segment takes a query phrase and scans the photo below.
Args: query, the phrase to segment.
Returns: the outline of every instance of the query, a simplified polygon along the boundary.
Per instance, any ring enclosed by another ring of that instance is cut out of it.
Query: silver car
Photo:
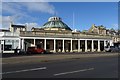
[[[106,47],[104,48],[106,52],[120,52],[120,48],[116,46],[108,46],[110,47]]]

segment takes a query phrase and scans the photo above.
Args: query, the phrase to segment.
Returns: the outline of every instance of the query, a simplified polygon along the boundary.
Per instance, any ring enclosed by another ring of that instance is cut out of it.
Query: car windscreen
[[[34,49],[36,47],[28,47],[28,49]]]
[[[110,46],[110,48],[114,48],[114,46]]]

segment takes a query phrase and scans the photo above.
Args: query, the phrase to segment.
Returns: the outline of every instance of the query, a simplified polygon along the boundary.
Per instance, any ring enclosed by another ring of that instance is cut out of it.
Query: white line
[[[8,64],[6,63],[0,63],[1,64]]]
[[[59,73],[53,75],[55,76],[62,75],[74,73],[86,71],[90,70],[94,70],[94,68],[90,68],[88,69],[84,69],[75,71],[67,72]]]
[[[32,71],[39,70],[46,69],[46,67],[43,67],[39,68],[29,69],[16,71],[6,72],[0,73],[0,74],[4,74],[17,73],[21,72]]]

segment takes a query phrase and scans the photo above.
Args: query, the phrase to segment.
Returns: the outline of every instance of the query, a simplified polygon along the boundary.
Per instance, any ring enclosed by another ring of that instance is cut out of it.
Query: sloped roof
[[[24,28],[27,26],[23,25],[13,25],[12,23],[11,27],[18,27],[21,28],[19,27]]]

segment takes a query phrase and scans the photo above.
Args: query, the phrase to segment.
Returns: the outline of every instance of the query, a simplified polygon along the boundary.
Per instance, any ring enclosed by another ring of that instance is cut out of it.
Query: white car
[[[106,52],[120,52],[120,48],[116,46],[108,46],[110,47],[106,47],[104,48]]]

